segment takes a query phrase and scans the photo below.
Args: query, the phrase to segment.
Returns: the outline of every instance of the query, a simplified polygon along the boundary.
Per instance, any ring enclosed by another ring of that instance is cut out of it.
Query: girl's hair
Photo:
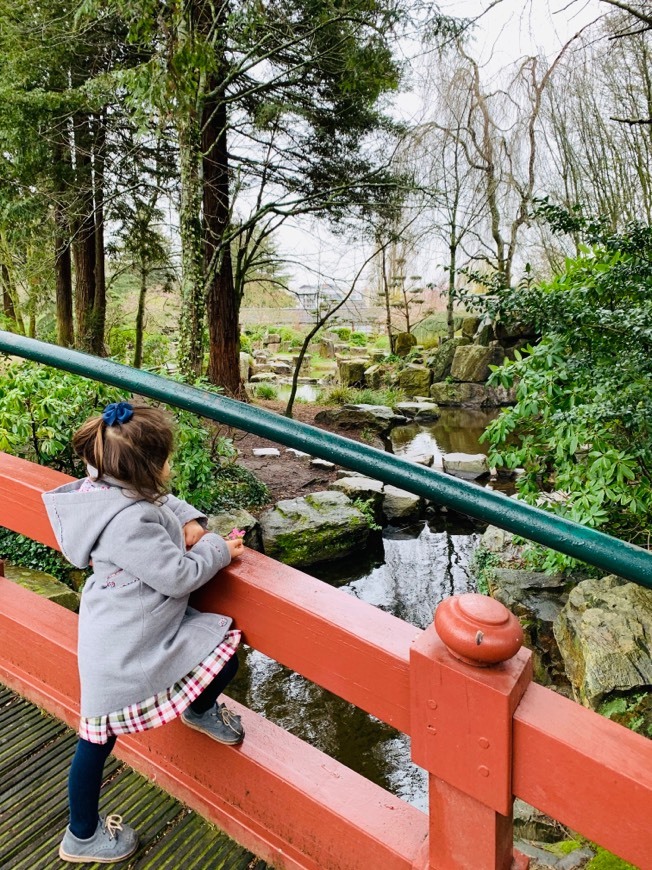
[[[164,410],[146,405],[132,404],[133,416],[125,422],[107,425],[102,416],[89,418],[73,436],[73,447],[78,456],[97,469],[98,479],[106,475],[116,479],[148,501],[155,502],[168,492],[164,467],[173,449],[174,435],[172,419]]]

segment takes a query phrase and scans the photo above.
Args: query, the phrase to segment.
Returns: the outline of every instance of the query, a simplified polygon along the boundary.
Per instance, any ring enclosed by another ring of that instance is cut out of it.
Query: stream
[[[411,762],[409,737],[324,690],[257,651],[246,647],[240,653],[240,672],[229,692],[232,697],[420,809],[427,810],[427,774]],[[427,519],[406,527],[389,526],[372,538],[370,546],[358,556],[301,569],[349,594],[391,613],[417,627],[425,628],[431,623],[436,605],[446,596],[475,590],[469,567],[484,526],[445,509],[430,508]],[[391,431],[391,450],[398,455],[434,454],[436,468],[443,452],[485,453],[477,438],[496,413],[453,409],[444,412],[436,424],[400,426]]]

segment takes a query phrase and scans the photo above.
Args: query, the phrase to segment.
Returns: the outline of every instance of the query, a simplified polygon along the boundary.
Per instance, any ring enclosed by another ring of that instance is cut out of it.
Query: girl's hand
[[[232,539],[225,539],[232,560],[241,556],[244,552],[244,546],[242,538],[234,538]]]
[[[183,530],[186,549],[190,549],[195,544],[206,534],[206,531],[197,520],[191,520],[183,526]]]

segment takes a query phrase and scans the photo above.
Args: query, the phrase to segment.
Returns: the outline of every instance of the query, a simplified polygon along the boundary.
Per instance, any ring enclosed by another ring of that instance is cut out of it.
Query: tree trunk
[[[456,277],[456,263],[457,243],[455,237],[455,232],[453,228],[451,234],[449,252],[449,281],[447,299],[447,334],[449,339],[454,338],[455,329],[454,326],[454,304]]]
[[[65,131],[58,131],[53,148],[53,161],[56,190],[56,197],[54,211],[55,235],[55,252],[56,303],[57,341],[62,347],[74,347],[73,297],[70,228],[66,207],[67,179],[71,168],[69,147],[65,140]]]
[[[104,114],[102,112],[95,120],[95,125],[93,173],[94,211],[94,230],[95,260],[94,273],[95,287],[91,325],[91,334],[90,341],[92,352],[100,356],[105,354],[104,340],[106,313],[106,287],[104,237],[104,184],[105,150],[106,131]]]
[[[59,344],[65,347],[72,347],[74,343],[72,282],[72,269],[69,232],[62,202],[57,201],[55,208],[55,258],[57,339]]]
[[[141,279],[135,328],[135,345],[133,367],[140,368],[142,364],[143,341],[145,306],[145,302],[147,287],[147,273],[146,269],[141,267],[140,274]]]
[[[391,309],[387,276],[386,249],[383,245],[381,254],[382,272],[381,277],[386,313],[386,326],[389,343],[389,348],[391,354],[394,350],[394,339],[392,325]]]
[[[75,219],[73,225],[73,251],[75,267],[75,302],[77,326],[76,333],[76,346],[83,350],[93,351],[92,341],[93,333],[92,321],[95,298],[95,263],[96,259],[95,236],[95,223],[93,209],[90,144],[88,126],[88,120],[85,116],[75,122],[75,149],[76,183],[78,194]]]
[[[214,383],[221,386],[228,395],[245,398],[244,388],[240,380],[239,359],[239,303],[235,291],[229,242],[225,239],[230,223],[227,141],[227,117],[226,104],[220,90],[218,77],[214,76],[208,85],[212,94],[204,104],[202,123],[204,248],[205,273],[207,285],[207,308],[209,339],[209,356],[208,377]]]
[[[187,376],[200,376],[203,364],[205,304],[201,212],[202,196],[200,174],[200,159],[201,139],[196,117],[191,117],[178,129],[180,160],[181,194],[180,213],[180,231],[182,251],[182,301],[180,317],[180,336],[178,352],[179,369]]]
[[[9,270],[5,262],[0,264],[0,284],[2,287],[2,303],[4,316],[8,322],[9,327],[19,331],[18,325],[18,321],[16,313],[16,309],[11,289],[11,283]]]

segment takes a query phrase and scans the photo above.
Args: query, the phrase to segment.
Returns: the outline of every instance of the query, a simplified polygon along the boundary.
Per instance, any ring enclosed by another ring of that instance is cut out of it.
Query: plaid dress
[[[110,737],[122,734],[139,732],[165,724],[176,718],[200,695],[236,652],[241,639],[241,632],[237,630],[229,630],[220,644],[200,663],[172,686],[144,700],[127,706],[118,711],[105,715],[93,717],[81,717],[78,735],[90,743],[106,744]],[[110,488],[87,478],[78,491],[82,492]]]
[[[92,743],[105,744],[111,736],[142,731],[162,725],[176,718],[199,696],[236,652],[241,638],[241,632],[237,630],[229,630],[223,641],[197,666],[168,689],[160,692],[143,701],[129,705],[118,711],[105,715],[80,719],[79,736]]]

